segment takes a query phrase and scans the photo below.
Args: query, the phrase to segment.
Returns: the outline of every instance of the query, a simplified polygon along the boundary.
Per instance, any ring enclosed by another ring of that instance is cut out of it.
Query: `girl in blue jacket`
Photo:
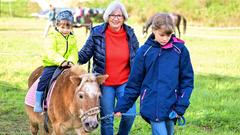
[[[127,85],[125,89],[124,96],[118,100],[117,105],[115,109],[115,115],[119,116],[124,113],[130,108],[140,95],[140,111],[141,115],[147,122],[151,124],[152,132],[153,135],[174,135],[174,120],[169,114],[175,114],[176,118],[183,116],[190,103],[189,104],[189,100],[193,89],[194,79],[194,75],[189,53],[183,41],[175,37],[174,33],[174,26],[172,21],[169,15],[165,14],[159,14],[154,17],[152,25],[152,33],[149,37],[145,43],[137,52]]]

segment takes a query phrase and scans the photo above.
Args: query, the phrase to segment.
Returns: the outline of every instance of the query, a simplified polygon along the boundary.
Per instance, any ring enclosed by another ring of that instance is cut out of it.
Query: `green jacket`
[[[70,61],[74,63],[75,64],[77,64],[78,57],[77,40],[75,36],[71,34],[65,37],[60,33],[58,31],[54,31],[49,33],[47,39],[45,40],[44,49],[45,51],[43,55],[43,65],[44,67],[49,66],[58,66],[64,61]]]

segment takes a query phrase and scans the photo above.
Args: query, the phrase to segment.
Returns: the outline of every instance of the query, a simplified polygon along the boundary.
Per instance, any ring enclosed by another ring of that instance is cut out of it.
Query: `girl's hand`
[[[121,117],[122,113],[121,115],[121,112],[116,112],[114,115],[114,116],[119,117]]]
[[[67,67],[68,66],[68,62],[67,61],[63,61],[60,65],[60,67]]]
[[[60,67],[65,68],[69,68],[73,66],[74,65],[73,62],[69,61],[65,61],[61,63],[63,64],[60,65]]]
[[[177,119],[180,118],[180,114],[179,116],[176,112],[176,117]]]
[[[177,118],[177,119],[182,117],[179,115],[174,111],[172,111],[169,115],[170,120],[171,119],[173,119]]]
[[[74,66],[74,63],[70,61],[69,62],[68,60],[67,65],[70,67]]]

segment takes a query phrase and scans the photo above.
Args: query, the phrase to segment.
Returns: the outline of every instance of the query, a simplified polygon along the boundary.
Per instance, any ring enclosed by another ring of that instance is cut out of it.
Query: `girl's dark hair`
[[[152,22],[152,29],[155,30],[162,29],[166,32],[165,33],[169,35],[173,33],[174,31],[174,27],[173,22],[170,16],[166,13],[159,13],[155,15]]]

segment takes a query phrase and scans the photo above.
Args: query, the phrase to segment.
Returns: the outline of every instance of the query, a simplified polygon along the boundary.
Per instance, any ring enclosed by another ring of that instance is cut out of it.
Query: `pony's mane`
[[[92,74],[87,74],[86,70],[84,70],[83,66],[79,65],[74,65],[74,66],[70,68],[70,72],[69,72],[71,77],[71,75],[76,75],[78,75],[76,76],[83,75],[81,76],[85,78],[82,80],[89,82],[96,81],[96,76],[95,76]]]
[[[79,75],[87,73],[85,69],[84,71],[84,68],[80,65],[75,65],[70,68],[70,72],[74,74]]]

